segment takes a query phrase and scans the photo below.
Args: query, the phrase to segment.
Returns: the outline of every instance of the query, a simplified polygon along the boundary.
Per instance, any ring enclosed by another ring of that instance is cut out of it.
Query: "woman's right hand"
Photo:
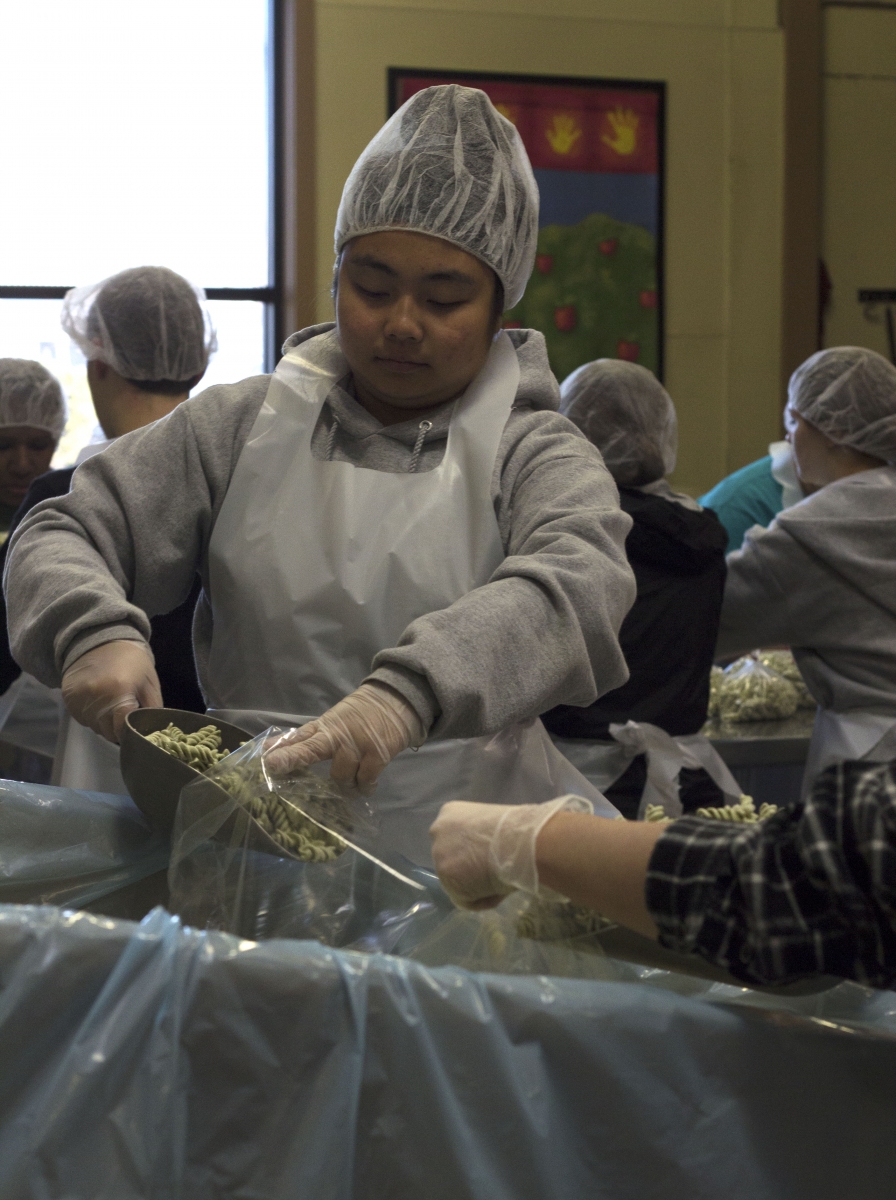
[[[332,760],[331,778],[338,783],[356,788],[364,795],[370,795],[376,787],[377,778],[394,757],[410,746],[419,746],[425,739],[425,731],[413,707],[398,693],[386,685],[372,681],[364,683],[318,718],[276,739],[265,755],[265,763],[274,775],[283,776],[317,762]]]
[[[128,714],[142,707],[162,707],[163,702],[160,685],[149,649],[144,643],[133,640],[117,640],[94,648],[76,660],[65,672],[62,679],[62,694],[66,707],[73,718],[113,743],[118,743],[120,731]]]

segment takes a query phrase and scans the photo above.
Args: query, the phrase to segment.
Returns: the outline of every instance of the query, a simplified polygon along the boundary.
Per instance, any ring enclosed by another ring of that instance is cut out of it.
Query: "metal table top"
[[[784,720],[736,723],[725,723],[712,720],[705,725],[703,731],[728,766],[793,765],[805,763],[815,715],[815,709],[801,709],[792,717]]]

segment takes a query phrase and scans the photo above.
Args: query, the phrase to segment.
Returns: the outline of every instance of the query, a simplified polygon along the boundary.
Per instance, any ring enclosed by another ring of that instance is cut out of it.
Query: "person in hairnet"
[[[789,382],[786,422],[799,478],[815,492],[777,517],[767,529],[750,529],[741,550],[730,555],[717,650],[720,656],[740,653],[758,646],[789,645],[818,708],[804,780],[804,791],[828,764],[842,760],[884,761],[896,757],[896,404],[896,368],[881,355],[861,347],[840,347],[817,352],[795,371]]]
[[[171,269],[158,266],[143,266],[125,270],[92,285],[72,289],[65,295],[60,324],[86,357],[88,382],[97,420],[107,440],[90,444],[79,453],[78,464],[107,447],[115,439],[169,415],[199,383],[218,344],[205,303],[205,293]]]
[[[0,542],[5,542],[13,519],[34,480],[48,470],[66,422],[66,407],[59,381],[37,361],[13,358],[0,358]]]
[[[896,563],[896,367],[871,350],[843,346],[813,355],[791,376],[786,421],[800,478],[815,491],[764,528],[752,528],[741,551],[729,555],[719,641],[720,653],[788,641],[819,707],[802,800],[753,825],[711,820],[690,814],[669,822],[597,821],[570,794],[546,803],[516,807],[449,802],[432,826],[434,866],[456,904],[473,910],[492,907],[514,890],[565,897],[680,952],[698,955],[751,986],[777,984],[825,974],[890,989],[896,980]]]
[[[677,450],[677,419],[671,396],[647,368],[633,363],[602,358],[576,369],[561,385],[561,410],[599,450],[618,487],[622,509],[633,519],[625,548],[637,580],[637,597],[620,630],[620,642],[630,673],[628,681],[586,707],[558,706],[542,717],[563,752],[601,789],[625,817],[634,818],[647,803],[663,803],[671,814],[723,803],[722,790],[738,800],[741,790],[700,731],[707,718],[710,676],[724,588],[726,532],[715,515],[669,485],[666,476],[674,469]]]
[[[46,473],[66,423],[66,410],[61,386],[55,377],[37,361],[3,357],[0,361],[0,544],[0,562],[5,553],[8,533],[14,526],[15,516],[35,479]],[[58,694],[50,693],[32,680],[27,698],[22,695],[23,684],[10,693],[9,684],[20,673],[16,666],[13,675],[0,679],[0,733],[4,746],[2,772],[7,775],[23,775],[37,782],[47,782],[44,760],[31,758],[32,754],[53,756],[59,720]],[[6,625],[0,613],[0,643],[6,639]],[[24,757],[9,747],[28,752]]]
[[[64,299],[61,324],[86,357],[88,382],[97,418],[106,440],[89,444],[78,455],[77,466],[112,445],[117,439],[171,414],[199,381],[216,346],[215,334],[204,305],[205,295],[180,275],[164,267],[146,266],[125,270],[99,283],[71,290]],[[127,791],[119,771],[117,748],[84,727],[67,722],[57,748],[58,710],[57,691],[48,697],[39,682],[25,675],[11,654],[4,621],[0,645],[0,688],[4,693],[19,680],[13,706],[4,729],[4,738],[55,757],[54,780],[66,786],[116,793]],[[197,576],[184,602],[153,617],[149,642],[166,706],[193,711],[205,710],[197,679],[191,644],[192,619],[200,588]],[[13,519],[12,531],[39,502],[68,494],[75,468],[64,468],[41,475],[33,483]],[[122,483],[131,491],[140,486],[139,476]]]
[[[76,472],[71,494],[32,513],[15,533],[6,575],[13,651],[47,683],[60,681],[72,716],[114,741],[129,710],[162,702],[147,642],[147,616],[182,601],[198,568],[204,583],[193,634],[208,711],[257,734],[276,722],[299,727],[266,756],[275,775],[329,760],[332,778],[376,793],[381,843],[420,864],[430,861],[428,826],[448,794],[517,804],[579,789],[607,812],[615,811],[554,748],[537,714],[561,702],[586,705],[627,678],[617,633],[636,591],[623,546],[630,524],[596,449],[557,412],[559,397],[540,333],[501,330],[502,312],[519,301],[534,265],[538,192],[519,134],[479,90],[446,84],[420,91],[395,114],[362,154],[346,182],[336,221],[335,324],[316,325],[289,337],[275,374],[208,390],[157,424],[125,436]]]

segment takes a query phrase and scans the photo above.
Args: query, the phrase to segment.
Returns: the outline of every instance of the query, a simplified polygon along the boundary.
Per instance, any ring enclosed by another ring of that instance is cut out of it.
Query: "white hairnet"
[[[674,469],[677,451],[677,418],[671,397],[648,369],[635,363],[611,359],[600,359],[584,365],[568,376],[561,386],[561,410],[601,452],[607,466],[619,486],[630,487],[644,486],[662,478]]]
[[[879,354],[867,348],[846,346],[819,351],[799,366],[790,378],[788,390],[788,410],[799,414],[833,441],[848,446],[889,463],[896,463],[896,367]]]
[[[146,266],[126,270],[96,284],[70,290],[65,296],[60,324],[89,360],[101,360],[130,381],[186,382],[204,371],[217,346],[216,336],[206,309],[204,292],[168,268]]]
[[[428,88],[415,94],[387,122],[363,152],[346,181],[336,221],[335,244],[337,254],[348,241],[361,235],[390,230],[409,230],[439,237],[473,254],[493,270],[503,286],[506,309],[520,301],[533,268],[538,230],[539,194],[525,149],[514,125],[498,113],[483,91],[451,84]]]
[[[0,427],[27,426],[48,431],[58,440],[62,433],[66,422],[66,408],[60,383],[49,371],[36,361],[13,358],[0,358]]]

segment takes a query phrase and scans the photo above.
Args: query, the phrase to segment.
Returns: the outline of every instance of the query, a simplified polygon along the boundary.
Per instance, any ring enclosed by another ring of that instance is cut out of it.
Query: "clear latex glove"
[[[593,813],[593,807],[588,800],[571,794],[541,804],[510,806],[456,801],[445,804],[430,829],[435,868],[444,887],[457,906],[472,909],[495,907],[503,897],[516,889],[536,894],[556,894],[539,884],[536,862],[536,841],[541,830],[553,816],[562,811]]]
[[[387,686],[371,683],[365,683],[317,719],[277,739],[265,756],[264,763],[273,776],[282,776],[317,762],[332,760],[330,778],[341,784],[355,787],[363,794],[369,794],[374,790],[378,776],[394,757],[410,746],[419,746],[425,739],[426,733],[415,710],[404,698]]]
[[[117,640],[94,648],[76,660],[64,673],[61,688],[66,708],[74,719],[114,743],[119,742],[119,733],[127,715],[140,707],[163,707],[160,684],[154,668],[152,655],[145,643],[132,640]]]

